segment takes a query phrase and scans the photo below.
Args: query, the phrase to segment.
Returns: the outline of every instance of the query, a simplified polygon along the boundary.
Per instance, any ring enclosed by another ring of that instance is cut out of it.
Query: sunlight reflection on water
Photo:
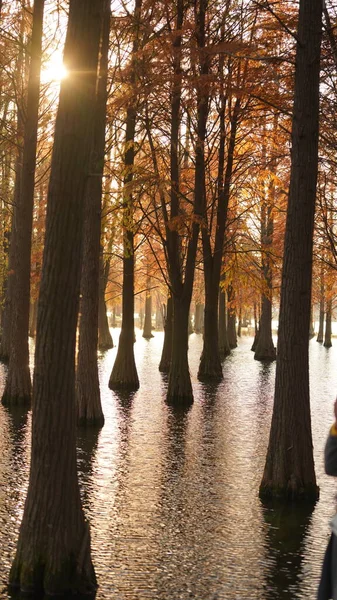
[[[320,499],[313,512],[262,507],[257,495],[264,465],[272,408],[275,365],[264,365],[254,360],[251,350],[252,338],[242,336],[237,347],[224,363],[224,379],[218,388],[198,382],[196,376],[202,344],[201,335],[190,335],[190,368],[196,401],[190,411],[174,411],[165,404],[166,380],[158,371],[163,335],[159,331],[150,341],[144,340],[138,329],[135,350],[141,388],[133,395],[125,396],[109,391],[108,382],[117,348],[100,355],[99,364],[103,407],[106,419],[104,428],[98,433],[83,429],[78,432],[78,450],[79,477],[84,507],[91,524],[93,558],[99,582],[97,599],[172,600],[195,598],[199,600],[221,600],[239,598],[243,600],[314,600],[322,559],[328,536],[328,521],[334,509],[335,480],[323,474],[323,449],[327,432],[332,420],[332,406],[337,387],[337,351],[334,346],[328,350],[312,340],[310,344],[311,398],[316,473],[321,492]],[[30,417],[0,407],[0,582],[5,585],[14,551],[28,480]],[[118,339],[118,330],[113,330],[114,342]],[[2,384],[5,369],[0,364]],[[0,590],[0,597],[7,598],[6,592]]]

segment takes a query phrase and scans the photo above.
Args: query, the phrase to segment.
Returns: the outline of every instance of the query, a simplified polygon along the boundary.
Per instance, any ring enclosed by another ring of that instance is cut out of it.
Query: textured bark
[[[316,341],[320,343],[322,343],[324,338],[324,318],[325,314],[324,305],[324,299],[320,299],[319,310],[319,327]]]
[[[105,0],[101,39],[99,75],[97,87],[93,145],[89,172],[93,174],[88,178],[85,199],[83,254],[82,259],[79,338],[76,383],[77,417],[78,423],[82,425],[103,426],[104,418],[101,403],[97,357],[98,339],[99,277],[101,223],[101,209],[102,187],[105,147],[105,134],[107,91],[107,79],[110,21],[110,11],[109,0]]]
[[[219,294],[219,349],[221,361],[230,354],[231,350],[229,344],[227,332],[226,315],[226,294],[224,290],[220,287]]]
[[[167,397],[167,403],[172,405],[187,406],[193,404],[193,393],[191,381],[189,374],[188,359],[188,318],[190,301],[183,302],[181,299],[173,296],[173,320],[171,364]]]
[[[231,349],[237,348],[236,320],[236,313],[235,309],[233,305],[235,296],[233,288],[230,284],[227,291],[228,299],[227,322],[227,332],[229,345]]]
[[[11,312],[12,307],[13,283],[15,268],[15,260],[16,244],[15,239],[16,231],[15,218],[13,215],[11,226],[11,232],[9,238],[9,245],[8,268],[5,286],[4,308],[2,316],[2,325],[0,349],[0,359],[4,362],[8,362],[10,353],[11,335],[11,321],[12,317]],[[15,174],[13,200],[14,207],[18,206],[21,193],[21,182],[23,155],[24,122],[23,117],[23,93],[17,97],[17,122],[16,149]],[[24,46],[23,42],[24,32],[24,19],[21,17],[19,47],[19,51],[16,66],[16,86],[18,90],[21,90],[22,73],[24,60]]]
[[[264,361],[274,361],[276,358],[276,351],[272,337],[272,305],[271,301],[267,296],[263,295],[262,300],[262,307],[258,335],[256,339],[254,359]]]
[[[147,286],[145,302],[145,315],[144,322],[142,338],[150,339],[153,337],[152,330],[152,300],[151,289],[150,291],[151,286],[150,277],[147,280]]]
[[[125,175],[123,183],[123,275],[122,322],[117,354],[108,385],[112,389],[138,390],[139,382],[134,355],[134,261],[133,206],[132,186],[135,151],[135,132],[137,111],[136,104],[137,95],[135,89],[137,77],[136,68],[137,54],[139,47],[139,32],[142,4],[142,0],[136,0],[134,12],[134,36],[132,52],[132,60],[130,80],[130,85],[133,90],[133,101],[127,109],[126,122],[125,151],[124,157]]]
[[[161,358],[159,366],[159,371],[167,374],[170,370],[171,361],[172,353],[172,346],[173,324],[173,305],[172,298],[173,297],[169,296],[167,302],[167,308],[164,329],[164,340]]]
[[[215,290],[211,285],[206,298],[204,317],[204,330],[203,349],[200,361],[198,373],[198,379],[204,381],[212,380],[213,381],[220,381],[223,376],[219,348],[218,325],[218,286]]]
[[[280,497],[287,500],[315,500],[318,496],[313,457],[309,394],[309,360],[308,356],[312,274],[312,252],[318,161],[319,95],[320,50],[322,22],[322,0],[300,0],[297,50],[296,54],[295,87],[292,132],[291,169],[283,263],[274,402],[272,421],[265,468],[259,494],[264,497]]]
[[[323,346],[328,348],[332,346],[332,342],[331,338],[332,332],[332,301],[330,298],[327,302],[326,313],[326,320],[325,324],[324,341]]]
[[[98,317],[98,346],[100,350],[108,350],[114,346],[112,337],[109,328],[105,299],[105,292],[107,279],[103,261],[102,248],[100,252],[99,267],[99,294]]]
[[[198,334],[202,333],[203,332],[204,322],[204,305],[201,303],[196,303],[195,311],[194,332]]]
[[[315,336],[315,332],[313,316],[313,307],[311,307],[310,321],[309,328],[309,339],[311,339]]]
[[[70,0],[68,25],[64,55],[65,63],[70,71],[69,77],[62,81],[55,130],[48,197],[45,242],[38,312],[33,393],[31,462],[29,484],[15,557],[10,574],[10,584],[32,594],[43,592],[50,594],[93,592],[96,588],[96,580],[90,554],[90,531],[82,510],[77,476],[76,453],[75,352],[80,276],[81,251],[83,228],[83,200],[88,172],[92,132],[91,124],[95,92],[102,0]]]
[[[28,82],[26,116],[24,126],[24,134],[20,191],[18,195],[13,218],[15,233],[12,240],[14,255],[13,267],[14,271],[12,284],[10,351],[8,372],[5,387],[2,398],[2,404],[9,405],[13,403],[28,404],[31,400],[31,383],[29,365],[29,352],[28,339],[30,295],[30,262],[34,195],[34,186],[36,159],[38,116],[40,81],[44,0],[34,0],[32,38],[30,47],[31,55]]]

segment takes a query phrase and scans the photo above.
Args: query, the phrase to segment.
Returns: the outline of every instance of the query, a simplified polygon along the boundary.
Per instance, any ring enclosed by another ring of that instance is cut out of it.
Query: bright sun
[[[41,72],[41,79],[42,83],[59,82],[64,79],[68,76],[68,72],[62,61],[62,56],[54,54],[50,58],[43,66]]]

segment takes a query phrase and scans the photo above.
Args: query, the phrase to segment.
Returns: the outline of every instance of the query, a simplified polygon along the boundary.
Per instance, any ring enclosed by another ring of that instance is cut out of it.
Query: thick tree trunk
[[[254,358],[255,360],[268,361],[274,361],[276,358],[276,351],[272,337],[272,304],[270,299],[264,295],[262,297],[262,306],[259,332],[256,343]]]
[[[22,73],[24,61],[24,45],[25,23],[22,13],[20,27],[19,50],[15,68],[15,83],[17,90],[17,101],[16,148],[15,171],[14,190],[12,199],[14,207],[14,214],[11,220],[11,232],[9,236],[8,261],[8,265],[5,284],[5,290],[4,305],[1,324],[2,325],[0,349],[0,360],[4,362],[8,362],[10,353],[11,335],[12,304],[15,257],[16,247],[15,237],[16,233],[15,210],[20,201],[23,154],[24,122],[24,94],[22,88],[22,79],[26,83]]]
[[[102,248],[100,249],[99,270],[99,279],[98,318],[98,348],[103,351],[114,347],[112,337],[109,328],[105,299],[106,279],[106,275],[103,261]]]
[[[191,405],[193,402],[193,393],[188,363],[188,323],[190,302],[183,299],[178,298],[174,295],[173,300],[173,320],[171,365],[170,369],[167,396],[167,400],[168,404],[183,406],[184,405]]]
[[[82,508],[77,477],[76,452],[75,350],[80,278],[81,251],[83,228],[83,200],[88,173],[92,131],[92,120],[97,66],[102,0],[70,0],[68,26],[64,55],[65,63],[70,71],[69,77],[62,81],[55,131],[48,199],[44,255],[39,299],[33,394],[31,466],[28,490],[15,558],[10,575],[10,584],[32,594],[43,592],[47,594],[88,593],[96,590],[96,579],[91,560],[89,525],[85,520]]]
[[[164,329],[164,340],[161,358],[159,366],[159,371],[165,373],[169,373],[171,364],[172,350],[173,323],[173,303],[172,298],[173,297],[169,296],[167,302],[167,308]]]
[[[194,332],[198,334],[202,333],[203,332],[204,324],[204,305],[201,303],[196,303],[195,312]]]
[[[30,295],[30,263],[34,194],[34,186],[36,159],[38,116],[40,81],[44,0],[34,0],[31,48],[31,56],[28,81],[26,119],[24,126],[24,139],[20,191],[14,213],[14,222],[15,234],[12,240],[14,247],[14,272],[12,286],[10,356],[6,383],[2,398],[2,403],[7,405],[19,403],[28,404],[31,400],[31,383],[29,365],[29,352],[28,339]]]
[[[324,340],[323,346],[328,348],[332,346],[332,342],[331,338],[332,334],[332,301],[330,298],[327,302],[325,327]]]
[[[209,291],[206,295],[204,317],[204,340],[203,349],[199,366],[198,375],[198,379],[204,381],[212,380],[215,381],[219,381],[223,378],[219,347],[218,322],[218,288],[214,289],[211,285]]]
[[[296,56],[295,88],[292,135],[291,170],[282,277],[274,404],[270,436],[265,468],[259,494],[263,497],[279,497],[289,500],[315,500],[318,496],[313,457],[309,394],[309,359],[308,355],[312,273],[312,251],[318,160],[318,135],[320,50],[322,23],[322,0],[300,0],[298,41]]]
[[[222,360],[230,354],[231,350],[229,344],[227,332],[226,316],[227,312],[226,305],[226,293],[221,287],[219,290],[219,347],[220,359]]]
[[[80,320],[77,369],[76,376],[76,388],[77,420],[80,425],[103,426],[104,418],[101,403],[97,357],[98,337],[99,290],[100,254],[102,183],[105,148],[105,133],[107,90],[107,78],[110,24],[110,11],[109,0],[105,0],[102,24],[101,45],[99,74],[96,98],[93,146],[89,171],[95,175],[88,178],[85,197],[83,247],[81,282]]]

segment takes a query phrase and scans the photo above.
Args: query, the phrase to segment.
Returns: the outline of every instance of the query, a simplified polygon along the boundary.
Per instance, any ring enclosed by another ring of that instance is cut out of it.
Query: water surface
[[[325,349],[314,340],[310,341],[311,405],[316,471],[321,497],[312,512],[292,508],[264,507],[257,497],[264,465],[272,410],[275,365],[264,365],[254,360],[251,350],[252,338],[242,336],[237,347],[223,364],[224,380],[218,387],[208,386],[197,381],[196,377],[202,344],[201,335],[190,335],[190,367],[195,397],[194,406],[188,411],[175,411],[165,405],[166,380],[158,371],[163,335],[160,331],[149,341],[143,339],[138,330],[135,350],[141,388],[131,396],[118,395],[108,389],[108,380],[116,353],[116,347],[99,357],[102,400],[106,423],[98,434],[83,429],[78,436],[78,460],[80,485],[85,512],[91,523],[92,553],[99,584],[97,600],[233,600],[314,600],[323,556],[329,533],[328,522],[333,512],[337,482],[323,473],[323,449],[328,429],[332,421],[332,408],[337,389],[337,348]],[[0,598],[10,598],[5,586],[13,556],[27,488],[30,438],[30,416],[0,407]],[[5,368],[0,365],[0,378],[3,383]],[[115,343],[119,330],[112,330]]]

